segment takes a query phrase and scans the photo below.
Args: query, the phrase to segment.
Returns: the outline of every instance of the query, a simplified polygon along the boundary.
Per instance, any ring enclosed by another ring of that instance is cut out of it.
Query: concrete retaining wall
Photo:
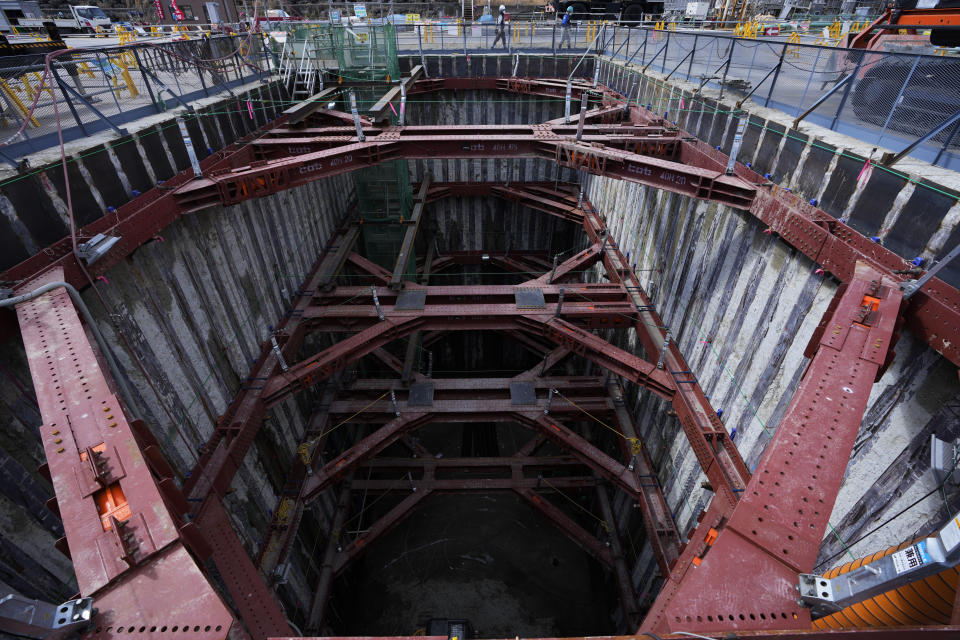
[[[748,464],[754,469],[784,413],[807,364],[802,352],[834,293],[838,283],[815,273],[818,265],[777,238],[764,234],[764,226],[746,213],[615,180],[589,177],[587,192],[614,231],[617,242],[629,256],[714,407],[723,411],[723,419]],[[874,388],[832,517],[820,554],[821,570],[849,558],[845,546],[857,557],[934,528],[960,506],[956,487],[946,486],[947,507],[929,468],[929,434],[950,439],[960,436],[960,388],[955,367],[906,332],[897,347],[898,358]],[[808,198],[816,199],[828,211],[907,258],[941,256],[960,241],[958,195],[948,186],[956,183],[957,175],[934,168],[918,174],[875,167],[861,175],[866,159],[861,143],[821,130],[790,130],[787,116],[764,110],[762,118],[751,114],[739,160]],[[663,403],[645,392],[634,393],[634,409],[681,533],[687,532],[712,495],[700,486],[705,479],[677,423]],[[639,100],[712,145],[729,152],[736,124],[732,104],[693,96],[691,90],[607,61],[601,63],[600,79],[625,92],[639,84]],[[657,571],[649,557],[637,565],[634,576],[640,587]],[[856,545],[852,542],[931,491],[915,506]],[[945,269],[947,281],[960,285],[960,269]],[[941,183],[927,180],[935,174]]]

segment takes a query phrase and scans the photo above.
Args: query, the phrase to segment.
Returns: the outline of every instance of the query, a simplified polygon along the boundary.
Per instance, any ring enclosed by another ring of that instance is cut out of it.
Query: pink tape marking
[[[254,119],[254,113],[253,109],[252,102],[251,100],[247,100],[247,106],[249,117],[250,119]]]
[[[872,159],[868,158],[862,168],[857,178],[857,182],[861,181],[860,180],[871,166],[871,160]]]
[[[680,101],[680,109],[684,109],[685,107],[684,99],[681,96]]]
[[[396,114],[399,118],[399,115],[393,105],[392,102],[390,103],[388,103],[390,107],[394,114],[395,116]]]

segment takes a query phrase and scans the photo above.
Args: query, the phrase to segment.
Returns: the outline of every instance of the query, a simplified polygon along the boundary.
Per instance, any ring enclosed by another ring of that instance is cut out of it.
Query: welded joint
[[[565,105],[565,124],[570,124],[571,112],[572,81],[569,77],[566,84]]]
[[[562,307],[564,300],[564,296],[565,290],[561,288],[558,295],[558,301],[554,316],[559,317],[561,313]]]

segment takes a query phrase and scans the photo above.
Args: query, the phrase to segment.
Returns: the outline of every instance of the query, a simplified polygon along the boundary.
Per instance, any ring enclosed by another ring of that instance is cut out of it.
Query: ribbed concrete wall
[[[802,352],[834,293],[838,283],[815,272],[818,265],[774,236],[766,235],[762,224],[744,212],[614,180],[590,177],[587,192],[614,231],[617,242],[629,256],[713,405],[723,411],[723,419],[749,466],[755,467],[787,408],[807,363]],[[844,543],[856,557],[937,527],[958,505],[956,487],[946,486],[947,508],[929,467],[929,434],[950,440],[960,435],[960,388],[955,367],[905,331],[897,347],[898,358],[874,388],[831,520],[820,554],[822,569],[845,559]],[[900,175],[877,168],[857,180],[866,160],[849,149],[859,145],[832,135],[830,144],[807,133],[788,131],[770,111],[766,120],[752,117],[739,159],[777,182],[821,203],[821,207],[906,257],[941,255],[960,242],[959,207],[954,191],[916,175]],[[634,393],[634,408],[681,533],[690,528],[712,494],[700,486],[705,479],[676,419],[667,415],[668,406],[644,392]],[[732,105],[694,98],[686,87],[684,110],[669,116],[693,134],[729,152],[736,123]],[[626,92],[639,80],[639,101],[661,112],[678,107],[683,89],[604,61],[599,77]],[[648,553],[636,567],[635,578],[641,590],[656,570]],[[932,490],[933,494],[856,545],[856,540]],[[958,285],[960,270],[945,270],[947,280]]]
[[[169,458],[182,475],[191,468],[196,447],[206,440],[292,294],[353,198],[352,180],[347,175],[225,210],[214,209],[182,219],[111,272],[101,290],[109,311],[90,290],[84,295],[104,329],[119,346],[121,363],[139,391],[138,415],[154,428]],[[755,465],[782,415],[804,367],[803,347],[835,290],[835,283],[815,274],[815,266],[738,211],[596,177],[588,182],[589,198],[605,214],[619,244],[629,253],[694,370],[750,463]],[[905,333],[898,348],[900,356],[875,389],[832,521],[840,537],[850,541],[935,487],[925,458],[929,432],[948,438],[960,434],[956,369]],[[908,257],[940,255],[960,241],[956,198],[943,185],[922,186],[922,179],[878,172],[858,182],[863,157],[835,154],[836,142],[812,140],[806,132],[786,137],[776,118],[756,121],[748,130],[742,158],[787,185]],[[0,351],[0,477],[0,579],[25,594],[55,600],[72,591],[70,563],[51,551],[60,524],[41,507],[51,488],[33,471],[43,456],[36,434],[39,418],[21,346]],[[81,225],[188,165],[182,142],[169,122],[109,143],[104,153],[80,154],[71,167],[71,182]],[[227,499],[235,524],[253,553],[307,413],[292,400],[274,410]],[[8,266],[66,235],[62,184],[54,167],[0,183],[0,264]],[[527,216],[507,205],[453,198],[429,214],[439,239],[450,247],[490,249],[489,243],[551,249],[563,226],[540,215]],[[682,533],[710,497],[699,485],[703,478],[677,424],[658,401],[637,393],[634,408]],[[431,94],[430,104],[409,104],[411,123],[534,122],[562,115],[562,103],[464,93]],[[429,169],[439,181],[569,181],[575,177],[542,160],[411,162],[415,181]],[[319,509],[307,515],[283,596],[294,611],[305,607],[322,539],[314,536],[330,513],[321,500]],[[258,108],[252,121],[238,105],[226,103],[190,124],[197,149],[217,149],[272,117]],[[857,555],[937,525],[946,509],[935,494],[853,549]],[[711,143],[727,149],[732,138],[729,106],[699,105],[688,94],[681,124]],[[431,75],[511,75],[513,59],[507,56],[426,56]],[[565,76],[574,63],[569,57],[521,57],[518,75]],[[653,588],[653,562],[648,549],[641,552],[633,574],[642,598]],[[600,77],[625,91],[632,86],[634,72],[603,62]],[[644,79],[640,101],[666,104],[662,87]],[[835,537],[822,545],[824,559],[840,548]],[[262,89],[257,104],[270,104],[270,92]],[[134,352],[144,364],[145,375],[133,361]],[[405,69],[420,61],[404,59]]]
[[[104,333],[117,345],[119,358],[140,395],[135,417],[145,419],[163,445],[165,454],[181,478],[191,469],[196,453],[257,353],[266,328],[283,314],[284,302],[295,286],[281,276],[287,270],[304,271],[329,235],[331,220],[343,213],[345,205],[328,197],[329,186],[317,184],[229,211],[211,210],[182,219],[163,232],[163,239],[148,244],[109,272],[99,290],[110,309],[108,313],[90,288],[83,294]],[[52,546],[63,533],[61,522],[43,505],[54,494],[48,482],[35,471],[45,461],[37,430],[41,420],[14,314],[3,310],[4,344],[0,352],[0,582],[27,596],[60,602],[77,591],[71,563]],[[187,167],[190,161],[175,119],[168,117],[123,137],[83,149],[67,157],[71,192],[78,226],[89,223]],[[0,191],[0,269],[5,269],[69,234],[62,169],[58,162],[2,178]],[[198,154],[202,159],[266,123],[277,114],[282,88],[273,84],[246,88],[234,98],[206,104],[184,120]],[[253,463],[241,473],[236,494],[228,498],[250,548],[273,499],[271,484],[252,476]],[[302,419],[288,406],[276,412],[296,427]],[[311,214],[306,202],[324,202],[327,210]],[[350,194],[350,179],[337,179],[339,191]],[[132,352],[144,363],[146,375],[133,363]],[[255,106],[252,119],[245,105],[248,98]],[[272,447],[287,448],[290,443],[282,440]],[[260,450],[250,460],[266,459]]]

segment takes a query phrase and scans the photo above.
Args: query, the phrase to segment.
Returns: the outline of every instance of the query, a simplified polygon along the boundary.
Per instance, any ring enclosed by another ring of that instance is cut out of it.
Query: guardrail
[[[16,56],[0,58],[0,139],[9,143],[0,148],[0,157],[15,167],[23,156],[59,144],[58,128],[62,129],[64,141],[74,140],[105,130],[126,134],[123,124],[176,107],[191,110],[190,101],[223,92],[231,92],[233,87],[270,76],[271,63],[259,35],[242,35],[156,43],[141,43],[125,46],[78,48],[51,60],[50,74],[46,76],[46,61],[43,55]]]
[[[738,109],[749,109],[751,103],[780,110],[794,118],[794,127],[805,120],[894,152],[887,162],[894,162],[907,155],[947,168],[960,169],[960,56],[851,50],[816,42],[823,34],[806,36],[807,42],[793,33],[772,37],[741,38],[729,33],[705,30],[682,30],[630,27],[583,20],[568,29],[556,23],[510,23],[506,28],[506,43],[496,40],[498,26],[435,22],[397,26],[398,49],[405,54],[458,53],[594,53],[697,84],[719,90],[721,94],[736,99]],[[674,114],[687,107],[678,91],[668,91],[653,108],[660,113]]]

